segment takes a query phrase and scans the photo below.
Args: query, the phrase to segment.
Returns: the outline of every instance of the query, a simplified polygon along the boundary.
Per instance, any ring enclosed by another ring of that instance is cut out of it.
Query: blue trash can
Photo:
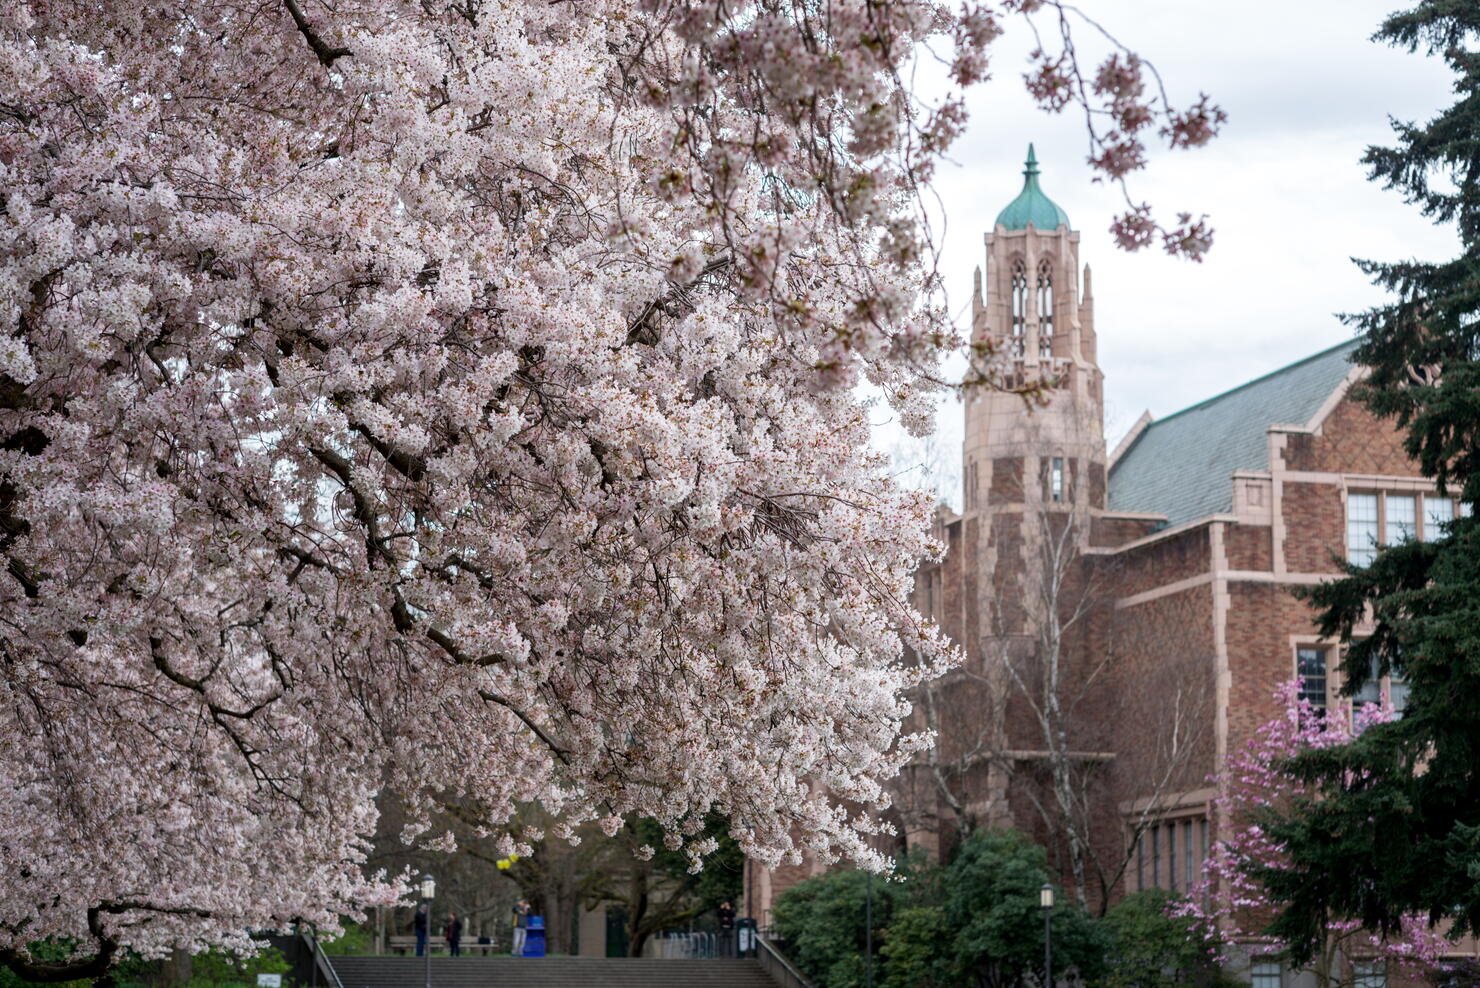
[[[526,929],[522,957],[544,957],[546,953],[546,943],[543,916],[529,916]]]

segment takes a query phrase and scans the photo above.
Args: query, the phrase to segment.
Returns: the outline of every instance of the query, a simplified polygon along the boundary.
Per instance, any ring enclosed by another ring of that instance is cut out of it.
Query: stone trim
[[[1303,431],[1313,434],[1321,434],[1324,422],[1346,396],[1351,386],[1370,374],[1368,368],[1355,364],[1349,371],[1345,379],[1330,394],[1305,426]]]
[[[1114,605],[1116,610],[1122,610],[1164,597],[1200,587],[1212,581],[1212,572],[1205,572],[1200,574],[1116,600]]]
[[[1212,570],[1215,685],[1215,765],[1222,766],[1226,763],[1229,725],[1229,706],[1232,678],[1227,639],[1228,616],[1231,609],[1231,597],[1227,576],[1229,569],[1224,541],[1226,523],[1214,523],[1210,533],[1210,557]]]
[[[1119,458],[1133,446],[1153,420],[1149,410],[1145,410],[1132,426],[1130,430],[1120,441],[1110,455],[1106,471],[1113,469]]]
[[[1258,570],[1231,570],[1209,571],[1116,600],[1115,609],[1121,610],[1208,584],[1217,579],[1229,584],[1238,583],[1262,583],[1286,585],[1315,585],[1340,577],[1339,573],[1286,573],[1280,574]]]
[[[1228,513],[1217,513],[1164,529],[1116,547],[1090,547],[1085,550],[1085,554],[1096,555],[1111,555],[1152,544],[1158,541],[1180,535],[1205,525],[1239,521],[1238,516]]]
[[[1216,795],[1217,791],[1216,787],[1206,787],[1179,793],[1173,793],[1160,797],[1146,797],[1132,801],[1122,801],[1118,808],[1123,815],[1138,814],[1159,804],[1162,808],[1162,812],[1168,816],[1180,816],[1203,809]]]

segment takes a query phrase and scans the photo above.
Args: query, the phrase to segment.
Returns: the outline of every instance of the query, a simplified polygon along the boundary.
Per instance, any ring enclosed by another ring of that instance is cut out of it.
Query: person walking
[[[528,920],[531,910],[530,904],[526,900],[520,899],[514,908],[514,927],[511,954],[515,956],[522,956],[525,942]]]
[[[736,910],[731,900],[724,900],[717,908],[717,913],[721,945],[721,954],[725,957],[735,957],[735,922]]]
[[[462,923],[455,912],[450,914],[444,930],[444,935],[447,942],[450,956],[460,956],[460,942],[462,930]]]
[[[423,956],[427,950],[429,927],[429,918],[428,907],[427,903],[422,903],[418,908],[413,921],[413,926],[416,938],[416,956]]]

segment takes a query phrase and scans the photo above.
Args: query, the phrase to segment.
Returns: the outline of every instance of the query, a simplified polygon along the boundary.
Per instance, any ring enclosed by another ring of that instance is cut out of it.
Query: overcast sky
[[[1230,115],[1221,137],[1191,153],[1154,149],[1148,169],[1132,178],[1131,193],[1169,220],[1179,211],[1207,214],[1216,232],[1214,248],[1200,265],[1171,259],[1150,249],[1134,255],[1114,249],[1106,229],[1123,202],[1117,189],[1090,181],[1083,115],[1045,116],[1026,95],[1020,78],[1033,42],[1019,21],[998,44],[993,80],[969,94],[970,125],[937,178],[936,190],[945,210],[941,265],[955,311],[969,307],[972,269],[983,262],[982,238],[999,210],[1018,194],[1026,145],[1035,142],[1043,190],[1065,210],[1081,236],[1080,257],[1092,266],[1100,360],[1106,383],[1106,433],[1112,445],[1145,409],[1159,418],[1350,337],[1335,313],[1360,310],[1381,298],[1349,258],[1452,257],[1457,240],[1448,228],[1436,228],[1396,194],[1368,181],[1359,159],[1368,144],[1389,142],[1388,116],[1425,120],[1449,102],[1450,76],[1440,60],[1382,46],[1367,40],[1397,0],[1218,0],[1084,0],[1083,10],[1159,69],[1174,102],[1182,106],[1207,91]],[[949,467],[958,472],[962,406],[952,401],[941,408],[939,441]],[[1076,38],[1082,49],[1102,50],[1082,24]],[[887,424],[878,433],[883,446],[894,442]]]

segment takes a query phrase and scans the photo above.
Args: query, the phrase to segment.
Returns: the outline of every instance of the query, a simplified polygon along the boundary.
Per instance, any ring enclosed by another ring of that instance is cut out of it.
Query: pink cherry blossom
[[[872,383],[912,429],[927,429],[943,357],[962,344],[939,293],[920,200],[923,184],[966,122],[959,90],[924,106],[906,82],[932,39],[962,85],[981,78],[1005,20],[1065,9],[1017,0],[952,8],[924,0],[561,0],[96,2],[19,0],[0,9],[0,539],[6,557],[0,640],[0,962],[24,968],[34,940],[74,937],[80,956],[245,945],[245,932],[305,920],[324,926],[407,892],[405,877],[365,872],[378,798],[393,792],[409,809],[405,840],[449,849],[442,808],[455,802],[506,855],[531,853],[515,810],[538,802],[559,835],[645,813],[698,865],[712,848],[695,823],[719,811],[746,853],[769,865],[813,852],[870,863],[887,781],[929,738],[903,733],[907,690],[955,661],[953,649],[906,602],[915,565],[932,552],[929,498],[901,488],[868,444],[868,409],[851,387]],[[1164,101],[1117,100],[1191,133]]]

